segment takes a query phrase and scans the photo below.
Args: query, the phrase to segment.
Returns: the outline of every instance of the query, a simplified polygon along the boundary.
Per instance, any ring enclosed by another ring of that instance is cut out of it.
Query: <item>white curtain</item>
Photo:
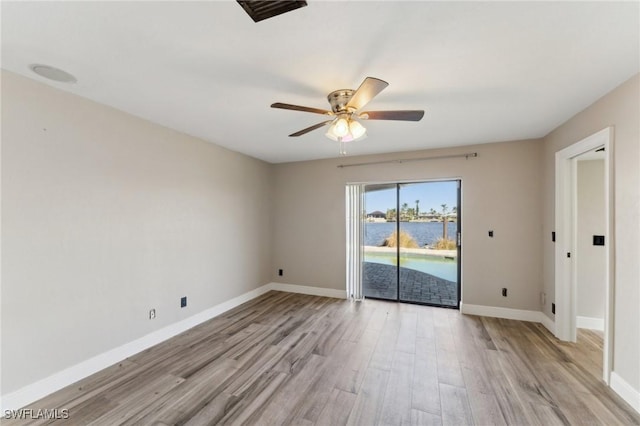
[[[346,225],[347,245],[346,243],[347,254],[346,258],[347,262],[346,269],[347,297],[360,302],[363,298],[362,285],[362,270],[363,250],[362,246],[363,230],[363,223],[361,219],[364,209],[364,185],[358,184],[347,184],[346,189]]]

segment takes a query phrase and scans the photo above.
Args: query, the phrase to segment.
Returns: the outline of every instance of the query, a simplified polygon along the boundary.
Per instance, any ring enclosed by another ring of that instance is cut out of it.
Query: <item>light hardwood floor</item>
[[[378,424],[455,425],[640,424],[640,416],[600,381],[602,336],[581,330],[578,344],[560,343],[540,324],[463,315],[453,310],[370,300],[358,303],[343,300],[278,292],[271,292],[30,405],[35,409],[68,408],[70,417],[64,424],[127,425],[287,424],[302,425]]]

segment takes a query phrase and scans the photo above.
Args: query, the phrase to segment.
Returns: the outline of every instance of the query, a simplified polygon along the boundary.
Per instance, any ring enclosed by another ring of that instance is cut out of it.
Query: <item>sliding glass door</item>
[[[365,207],[363,249],[363,292],[365,297],[458,308],[460,297],[459,275],[460,199],[460,181],[447,181],[366,185],[364,199]]]
[[[382,185],[365,185],[364,204],[366,215],[364,221],[363,256],[364,260],[362,269],[363,273],[362,278],[363,293],[365,297],[397,301],[398,297],[397,273],[396,269],[397,261],[397,250],[394,236],[397,230],[396,214],[397,204],[397,184],[384,184]]]

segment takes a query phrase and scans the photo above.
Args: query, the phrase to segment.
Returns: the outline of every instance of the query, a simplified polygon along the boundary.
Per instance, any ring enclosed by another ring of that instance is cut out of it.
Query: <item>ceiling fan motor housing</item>
[[[349,101],[352,97],[355,91],[350,89],[342,89],[331,92],[327,97],[329,103],[330,103],[332,110],[335,114],[348,113],[354,112],[347,109],[347,105]]]

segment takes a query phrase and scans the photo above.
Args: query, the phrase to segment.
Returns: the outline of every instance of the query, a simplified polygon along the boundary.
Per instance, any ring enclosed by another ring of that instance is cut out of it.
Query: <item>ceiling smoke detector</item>
[[[58,82],[69,83],[76,83],[77,79],[72,75],[60,69],[51,66],[40,64],[33,64],[28,67],[34,72],[42,77]]]

